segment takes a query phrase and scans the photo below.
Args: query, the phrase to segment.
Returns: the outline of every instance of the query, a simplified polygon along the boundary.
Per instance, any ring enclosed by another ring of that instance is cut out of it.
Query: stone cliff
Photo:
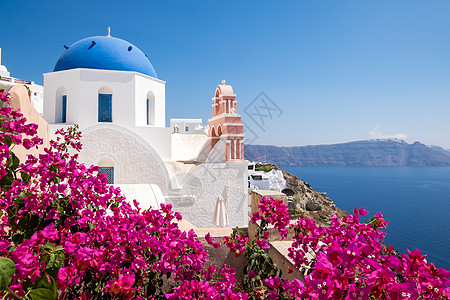
[[[450,152],[439,147],[427,146],[421,143],[417,142],[410,144],[400,140],[388,139],[382,140],[370,140],[353,142],[338,144],[295,147],[283,147],[259,145],[245,145],[245,158],[251,161],[255,161],[275,164],[280,166],[287,165],[312,166],[326,165],[345,166],[450,166]]]
[[[286,181],[286,188],[282,191],[290,198],[289,207],[300,209],[306,217],[313,219],[318,225],[325,226],[331,225],[330,221],[332,215],[336,215],[340,218],[349,214],[348,212],[337,207],[331,199],[327,197],[326,193],[316,191],[306,182],[274,165],[271,165],[271,167],[282,172],[283,176]]]

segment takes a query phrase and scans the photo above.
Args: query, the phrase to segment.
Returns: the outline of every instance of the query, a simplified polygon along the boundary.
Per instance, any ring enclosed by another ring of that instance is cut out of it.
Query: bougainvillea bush
[[[354,210],[353,215],[349,215],[340,220],[337,216],[332,216],[332,226],[324,228],[319,227],[311,219],[301,216],[295,224],[289,225],[289,212],[281,200],[263,198],[259,205],[260,212],[253,214],[252,222],[259,225],[254,242],[250,242],[236,231],[231,237],[225,239],[229,249],[239,255],[243,252],[250,264],[245,268],[244,284],[248,286],[249,298],[256,299],[349,299],[356,300],[373,299],[448,299],[450,295],[450,272],[443,269],[437,269],[433,263],[427,263],[423,254],[417,249],[401,256],[394,251],[392,247],[387,247],[382,243],[386,234],[378,229],[385,228],[387,224],[381,213],[361,224],[359,218],[368,214],[362,208]],[[266,227],[270,224],[277,228],[283,238],[288,234],[286,227],[291,227],[294,231],[293,243],[289,250],[289,255],[298,270],[304,274],[304,278],[291,281],[281,279],[279,269],[261,249],[269,248],[267,241],[269,234]]]
[[[40,299],[165,299],[168,295],[172,299],[177,299],[177,293],[188,285],[190,293],[195,293],[194,285],[220,298],[222,294],[228,295],[234,287],[233,280],[228,279],[234,275],[234,269],[225,267],[222,271],[225,282],[217,282],[208,289],[204,284],[216,269],[212,266],[205,269],[207,253],[193,231],[185,233],[179,229],[175,220],[182,217],[172,210],[170,205],[162,205],[161,210],[141,210],[136,202],[132,205],[126,202],[117,189],[107,184],[106,176],[98,174],[97,166],[87,167],[77,161],[77,152],[81,149],[80,138],[81,134],[74,128],[58,132],[59,137],[39,157],[29,156],[25,162],[20,162],[14,153],[14,147],[21,145],[27,149],[40,145],[42,141],[36,134],[37,125],[27,123],[21,113],[8,107],[8,96],[0,92],[1,100],[5,105],[0,108],[0,161],[0,183],[1,187],[0,202],[0,288],[8,297]],[[233,292],[234,298],[239,300],[240,294]]]
[[[302,216],[295,225],[290,225],[289,213],[282,201],[264,198],[259,205],[260,212],[253,215],[252,222],[259,226],[253,242],[238,229],[223,241],[236,256],[244,255],[248,262],[244,269],[244,282],[237,282],[235,269],[225,265],[219,269],[208,262],[207,253],[193,231],[182,232],[176,223],[182,217],[172,210],[170,205],[162,205],[161,210],[141,210],[138,203],[128,203],[116,188],[107,184],[106,176],[99,174],[96,166],[87,167],[79,162],[77,152],[81,150],[80,133],[75,127],[59,131],[57,139],[37,157],[30,155],[22,163],[14,153],[14,147],[20,145],[28,149],[41,145],[42,141],[36,134],[37,124],[27,124],[21,113],[8,107],[8,96],[0,91],[0,98],[3,105],[0,110],[0,288],[3,298],[12,299],[248,299],[447,299],[450,272],[435,268],[433,264],[425,262],[424,257],[417,249],[399,258],[391,249],[382,244],[384,233],[378,229],[387,225],[380,213],[366,223],[359,223],[359,217],[367,213],[361,209],[341,220],[333,216],[331,228],[317,227],[313,221]],[[270,224],[278,229],[284,238],[290,229],[295,231],[294,240],[289,252],[296,268],[304,273],[304,279],[282,280],[282,272],[267,253],[269,237],[267,228]],[[208,234],[204,239],[217,249],[221,243],[212,239]]]

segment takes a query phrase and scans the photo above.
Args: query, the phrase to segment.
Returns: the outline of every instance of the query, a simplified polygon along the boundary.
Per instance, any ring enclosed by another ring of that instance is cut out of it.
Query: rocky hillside
[[[257,145],[245,145],[245,158],[248,160],[275,164],[280,166],[287,165],[314,166],[324,165],[347,166],[450,166],[450,151],[434,146],[430,147],[418,142],[409,144],[404,141],[392,139],[384,139],[380,140],[371,140],[359,141],[339,144],[293,147],[284,147]]]
[[[450,149],[445,149],[439,146],[428,146],[431,148],[448,156],[450,156]]]
[[[273,165],[272,166],[273,168],[281,170],[283,172],[283,176],[286,181],[286,189],[282,191],[295,200],[294,204],[289,205],[304,211],[304,215],[314,220],[318,225],[325,226],[331,225],[331,216],[336,215],[340,217],[340,218],[349,214],[348,212],[337,207],[332,200],[328,198],[326,193],[315,191],[309,184],[295,176]]]

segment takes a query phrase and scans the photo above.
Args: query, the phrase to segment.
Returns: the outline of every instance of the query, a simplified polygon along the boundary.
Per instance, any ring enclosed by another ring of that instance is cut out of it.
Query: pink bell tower
[[[241,115],[237,115],[237,101],[231,85],[227,85],[224,79],[222,83],[217,85],[215,95],[212,99],[212,117],[209,121],[210,128],[208,134],[211,139],[211,150],[221,138],[224,138],[226,142],[226,161],[244,161],[244,133],[243,128],[244,126],[241,122]]]

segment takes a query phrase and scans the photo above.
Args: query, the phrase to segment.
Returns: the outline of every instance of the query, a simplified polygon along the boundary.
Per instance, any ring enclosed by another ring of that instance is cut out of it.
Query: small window
[[[62,123],[66,123],[67,109],[67,95],[63,95],[62,98],[62,113],[61,117],[62,115],[61,121]]]
[[[262,180],[262,175],[251,175],[252,179],[255,180]]]
[[[139,114],[143,114],[146,113],[146,124],[149,125],[156,125],[156,120],[155,122],[156,116],[156,110],[155,95],[152,91],[148,91],[146,97],[146,111],[139,112]]]
[[[147,114],[146,115],[147,125],[150,125],[150,99],[147,99],[146,102],[146,110]]]
[[[114,167],[99,167],[99,174],[106,174],[107,176],[108,182],[106,183],[110,184],[113,184],[114,182]]]
[[[185,132],[188,132],[189,130],[189,126],[185,126]]]
[[[99,103],[98,110],[98,122],[112,122],[112,94],[99,94],[99,98],[98,105]]]

